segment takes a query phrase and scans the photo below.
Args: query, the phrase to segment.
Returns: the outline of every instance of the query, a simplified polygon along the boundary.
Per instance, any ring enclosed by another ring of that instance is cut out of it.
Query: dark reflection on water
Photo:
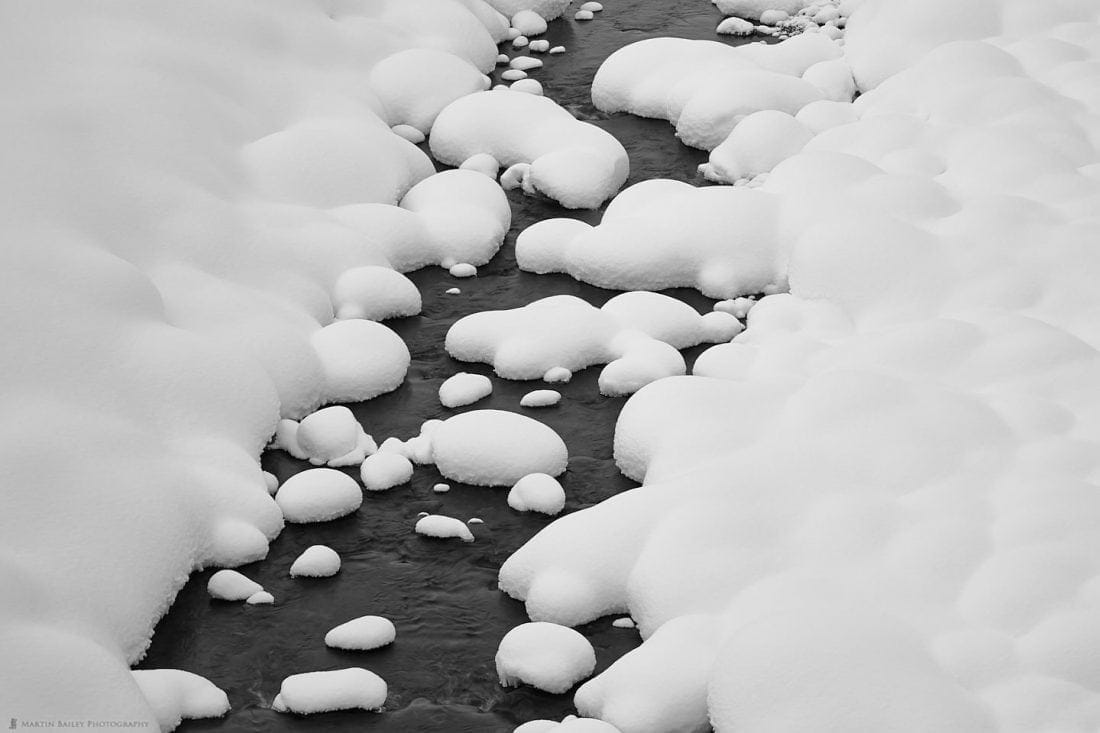
[[[559,718],[573,711],[571,695],[550,695],[528,687],[504,689],[498,685],[493,659],[498,641],[509,629],[527,620],[523,606],[497,590],[497,570],[507,557],[551,520],[543,515],[517,513],[506,507],[506,490],[472,487],[451,482],[451,492],[437,495],[431,487],[442,479],[433,467],[418,467],[411,484],[380,493],[367,492],[361,509],[351,517],[316,525],[287,525],[264,561],[240,569],[276,596],[274,607],[211,601],[204,588],[212,570],[194,574],[160,624],[142,668],[180,668],[203,675],[228,692],[233,709],[227,719],[186,722],[179,730],[326,731],[511,731],[518,723],[535,718]],[[456,412],[439,406],[438,385],[457,370],[491,374],[489,366],[457,363],[442,351],[445,332],[458,317],[484,310],[517,307],[547,295],[569,293],[599,306],[615,294],[560,276],[536,276],[516,270],[513,245],[517,233],[535,221],[564,214],[597,223],[599,212],[566,212],[554,204],[510,192],[515,223],[500,253],[472,279],[456,280],[439,267],[410,274],[422,293],[425,307],[421,316],[388,322],[407,342],[414,359],[405,383],[396,392],[350,407],[376,440],[415,435],[423,421],[470,409],[495,408],[527,413],[553,427],[567,443],[571,458],[562,482],[568,495],[566,513],[583,508],[636,485],[619,474],[612,460],[613,427],[625,399],[600,397],[596,381],[600,366],[577,373],[569,384],[555,386],[565,396],[559,407],[520,409],[519,397],[543,383],[494,380],[493,396]],[[706,154],[678,144],[667,122],[598,113],[590,104],[589,85],[599,63],[617,48],[642,38],[663,35],[712,39],[719,16],[709,3],[652,1],[614,4],[589,23],[553,22],[547,40],[569,47],[565,55],[543,57],[547,66],[533,73],[553,99],[615,134],[631,153],[631,183],[656,176],[703,183],[694,172]],[[390,692],[384,713],[338,712],[306,717],[274,713],[269,706],[283,678],[293,673],[363,666],[386,678]],[[364,614],[384,615],[394,621],[399,635],[393,646],[369,652],[328,650],[322,636],[335,625]],[[422,538],[411,529],[420,511],[485,520],[471,528],[477,539],[471,544]],[[608,617],[578,629],[596,646],[599,672],[640,642],[635,631],[612,628]],[[287,569],[300,552],[314,543],[331,545],[343,558],[342,572],[330,579],[290,579]],[[284,480],[308,466],[277,450],[263,455],[263,467]],[[692,290],[666,291],[705,312],[713,303]],[[690,364],[703,347],[684,352]],[[446,295],[445,289],[458,286],[460,295]]]

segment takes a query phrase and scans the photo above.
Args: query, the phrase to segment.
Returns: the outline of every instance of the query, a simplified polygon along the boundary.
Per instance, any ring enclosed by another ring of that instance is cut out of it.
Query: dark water
[[[526,719],[559,718],[573,711],[571,694],[552,695],[527,687],[504,689],[498,685],[493,659],[499,640],[509,629],[527,620],[522,605],[497,590],[497,573],[502,561],[551,520],[547,516],[513,512],[506,503],[507,490],[472,487],[452,482],[449,494],[435,494],[431,487],[442,479],[433,467],[418,467],[411,484],[380,493],[367,492],[361,509],[352,516],[329,523],[287,526],[264,561],[240,569],[276,596],[275,606],[252,606],[211,600],[204,589],[212,570],[194,574],[160,624],[141,668],[180,668],[203,675],[228,692],[233,710],[226,719],[185,722],[182,731],[510,731]],[[545,296],[569,292],[599,306],[615,294],[562,277],[520,273],[514,262],[514,238],[524,227],[547,217],[571,215],[596,223],[598,212],[566,212],[554,204],[510,192],[514,225],[500,253],[472,279],[456,280],[437,267],[410,274],[424,295],[421,316],[388,322],[408,344],[413,362],[404,385],[391,394],[349,406],[376,440],[416,435],[422,422],[469,409],[496,408],[526,413],[553,427],[567,443],[571,458],[562,482],[567,494],[566,513],[587,507],[635,485],[620,475],[612,462],[613,427],[625,399],[600,397],[596,381],[600,366],[577,373],[569,384],[553,386],[564,394],[558,407],[535,409],[519,408],[520,396],[544,384],[495,379],[492,397],[454,412],[441,407],[436,393],[443,380],[460,370],[491,374],[488,366],[456,363],[442,350],[445,332],[458,317],[484,310],[518,307]],[[694,170],[706,155],[678,144],[667,122],[599,114],[590,104],[589,85],[599,63],[617,48],[642,38],[666,35],[713,39],[719,14],[703,0],[608,3],[592,22],[556,21],[545,38],[568,48],[566,55],[543,57],[547,66],[531,74],[542,82],[548,96],[617,136],[631,154],[631,182],[666,176],[702,184]],[[293,673],[363,666],[386,679],[390,694],[383,714],[353,711],[302,717],[272,712],[269,706],[283,679]],[[366,613],[389,617],[397,627],[396,643],[368,653],[327,649],[322,637],[333,626]],[[599,672],[640,642],[636,631],[613,628],[608,617],[578,629],[596,646]],[[419,511],[485,520],[473,527],[475,543],[434,540],[414,534],[413,527]],[[342,572],[329,579],[291,579],[287,569],[302,550],[313,544],[329,544],[343,557]],[[277,450],[263,456],[263,466],[282,481],[309,466]],[[706,313],[713,303],[692,290],[666,291]],[[685,352],[689,366],[702,347]],[[444,294],[456,285],[461,295]]]

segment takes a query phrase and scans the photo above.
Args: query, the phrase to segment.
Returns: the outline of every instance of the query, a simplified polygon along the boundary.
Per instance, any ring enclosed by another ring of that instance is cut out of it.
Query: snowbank
[[[1093,647],[1100,549],[1092,529],[1097,511],[1096,450],[1100,435],[1100,302],[1089,284],[1100,272],[1100,198],[1097,69],[1100,11],[1094,3],[1036,4],[1007,0],[967,4],[867,0],[853,13],[843,49],[862,93],[854,103],[827,98],[799,108],[769,105],[788,130],[769,145],[766,124],[738,143],[732,176],[755,176],[754,185],[709,193],[666,181],[633,186],[611,202],[600,227],[561,223],[539,240],[526,263],[610,287],[692,286],[725,299],[779,287],[750,308],[746,331],[700,356],[693,376],[671,377],[642,387],[623,408],[614,436],[617,465],[644,486],[555,521],[507,560],[500,571],[500,587],[525,603],[531,619],[574,625],[628,612],[646,641],[577,691],[578,712],[600,717],[624,731],[717,730],[1089,730],[1100,724],[1100,688],[1095,660],[1079,651]],[[646,53],[605,64],[605,90],[634,112],[669,117],[684,131],[685,100],[719,91],[693,86],[690,77],[713,74],[727,52],[669,42],[667,59]],[[742,270],[760,267],[760,280],[740,282],[724,274],[709,285],[699,273],[708,229],[715,253],[747,253]],[[771,72],[799,79],[824,58],[809,45],[787,52],[753,51],[777,62]],[[666,244],[648,211],[661,211],[682,234],[682,250]],[[751,200],[741,217],[705,229],[692,225]],[[694,216],[676,220],[676,211],[712,195]],[[759,166],[747,154],[771,156]]]
[[[579,633],[567,627],[545,622],[530,622],[516,627],[507,633],[501,641],[496,654],[496,670],[502,686],[507,687],[529,684],[540,689],[556,694],[564,693],[580,680],[590,675],[596,666],[595,654],[591,644]]]
[[[626,151],[614,137],[600,128],[577,120],[567,111],[547,97],[508,90],[494,90],[465,96],[445,108],[437,119],[429,142],[433,156],[444,163],[459,166],[475,156],[490,155],[507,169],[518,165],[515,183],[529,193],[540,193],[556,200],[567,208],[596,208],[620,188],[628,177],[629,167]]]
[[[489,362],[499,376],[511,379],[544,379],[552,368],[562,368],[572,372],[594,364],[607,364],[599,379],[600,391],[607,395],[628,394],[658,378],[685,373],[685,364],[677,349],[707,343],[730,341],[742,328],[734,316],[724,313],[699,314],[675,298],[656,293],[634,292],[617,295],[599,309],[576,297],[565,295],[547,297],[520,308],[503,311],[487,311],[463,317],[449,329],[444,343],[449,354],[458,360]],[[525,262],[532,247],[528,234],[537,224],[520,235],[527,238],[517,244],[517,257]]]

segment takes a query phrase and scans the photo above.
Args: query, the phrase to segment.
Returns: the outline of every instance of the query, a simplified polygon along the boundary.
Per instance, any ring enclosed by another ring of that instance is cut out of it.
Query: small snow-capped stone
[[[512,40],[512,46],[515,48],[523,48],[529,44],[529,40],[526,36],[520,35]]]
[[[240,601],[245,600],[254,594],[263,590],[262,586],[248,578],[238,571],[227,569],[222,569],[213,574],[208,581],[207,588],[209,595],[217,599],[231,601]]]
[[[511,17],[511,25],[519,31],[523,36],[535,36],[546,32],[547,28],[547,21],[540,15],[532,10],[521,10]]]
[[[349,476],[337,470],[328,468],[314,468],[299,473],[284,482],[276,494],[275,499],[283,513],[285,520],[292,523],[304,523],[328,521],[345,516],[357,510],[362,502],[362,493],[357,483]]]
[[[501,641],[495,659],[500,684],[505,687],[527,684],[554,694],[562,694],[594,672],[596,661],[593,647],[583,635],[571,628],[547,622],[530,622],[518,626],[509,631]]]
[[[602,4],[600,2],[590,1],[584,3],[580,5],[579,10],[593,12],[593,13],[602,11],[604,9]]]
[[[574,15],[574,20],[579,21],[583,21],[592,20],[594,16],[593,12],[589,10],[578,10]]]
[[[397,124],[390,128],[392,132],[414,144],[418,144],[424,141],[426,137],[423,132],[412,126],[405,124]]]
[[[297,446],[313,465],[351,465],[361,462],[364,457],[376,449],[374,441],[366,434],[350,409],[343,406],[332,406],[317,411],[305,417],[299,424],[296,435]]]
[[[482,519],[475,517],[467,520],[467,524],[470,525],[482,524],[484,523]]]
[[[564,490],[559,482],[555,478],[544,473],[533,473],[523,477],[512,487],[507,498],[507,503],[511,508],[521,512],[533,511],[550,515],[555,515],[561,512],[564,507],[566,498]]]
[[[454,295],[459,294],[462,292],[459,288],[455,287],[446,290],[445,293],[448,294]]]
[[[531,165],[527,163],[516,163],[506,169],[500,176],[500,185],[506,190],[517,188],[522,186],[530,171]]]
[[[279,693],[272,703],[272,709],[281,712],[308,714],[351,709],[377,710],[382,707],[389,691],[384,680],[373,672],[360,668],[348,668],[339,670],[313,672],[291,675],[283,680]]]
[[[520,56],[513,59],[509,62],[509,66],[513,69],[517,69],[523,71],[527,71],[538,68],[543,67],[543,62],[539,59],[528,56]]]
[[[267,471],[262,472],[266,487],[269,494],[273,495],[277,492],[278,486],[278,478],[273,474]]]
[[[775,9],[770,9],[760,13],[760,24],[767,26],[775,26],[790,18],[790,14],[783,10]]]
[[[566,52],[566,47],[561,45],[550,48],[549,53],[553,55],[557,55],[562,54]]]
[[[543,719],[529,721],[514,729],[513,733],[621,733],[620,729],[602,720],[572,715],[567,715],[559,722]]]
[[[755,27],[752,22],[736,17],[729,17],[720,22],[716,29],[716,33],[724,35],[746,36],[751,35],[755,32]]]
[[[505,65],[509,63],[510,57],[506,54],[501,53],[497,56],[496,63],[498,65]]]
[[[755,300],[745,297],[738,297],[738,298],[720,301],[714,304],[713,309],[716,311],[722,311],[730,314],[740,319],[744,319],[753,306],[757,303]]]
[[[487,153],[479,153],[470,157],[460,165],[461,169],[472,170],[484,174],[495,181],[500,165],[496,158]]]
[[[524,407],[544,407],[556,405],[561,401],[561,394],[554,390],[534,390],[524,395],[520,401],[520,405]]]
[[[743,324],[732,314],[716,310],[702,316],[700,323],[707,342],[712,343],[725,343],[731,340],[744,329]]]
[[[290,577],[312,577],[316,578],[331,577],[340,571],[341,561],[339,554],[330,547],[323,545],[313,545],[303,551],[293,563],[289,571]]]
[[[543,376],[543,381],[550,383],[566,383],[570,381],[573,373],[565,367],[558,366],[548,369]]]
[[[473,542],[475,538],[465,523],[458,519],[441,515],[427,515],[419,519],[415,526],[416,533],[426,536],[445,539],[450,538],[457,538],[467,542]]]
[[[528,51],[540,53],[546,53],[550,48],[549,41],[544,39],[529,41]]]
[[[155,715],[160,728],[165,731],[173,731],[184,719],[218,718],[230,711],[230,704],[226,693],[205,678],[192,673],[176,669],[131,670],[134,680]],[[16,725],[13,718],[12,729]]]
[[[414,468],[410,460],[405,456],[399,453],[386,451],[376,453],[363,461],[360,470],[360,477],[366,489],[370,491],[383,491],[405,483],[411,480]]]
[[[433,491],[436,493],[445,493],[449,491],[451,487],[445,483],[436,483],[433,487]]]
[[[347,650],[365,651],[383,647],[393,642],[396,637],[396,630],[394,624],[388,619],[380,616],[368,615],[350,620],[331,629],[324,637],[325,644],[330,647]]]
[[[439,400],[444,407],[455,408],[471,404],[489,396],[493,390],[492,382],[488,376],[463,372],[459,372],[445,380],[439,389]]]
[[[266,591],[260,591],[248,597],[245,601],[246,604],[253,605],[270,605],[274,603],[274,596],[270,593]]]
[[[622,617],[612,621],[612,626],[616,628],[632,629],[636,627],[635,621],[629,617]]]
[[[501,73],[501,78],[505,81],[515,81],[523,79],[527,77],[527,72],[513,68],[511,68]]]
[[[474,277],[477,273],[477,269],[474,265],[467,263],[457,263],[449,268],[449,274],[454,277],[463,278]]]
[[[541,472],[556,476],[564,472],[568,464],[568,450],[561,438],[552,428],[532,418],[515,412],[481,408],[456,415],[434,427],[430,437],[432,459],[440,473],[446,478],[478,486],[510,486],[527,474]]]
[[[514,91],[542,96],[544,92],[541,83],[534,79],[526,78],[512,83],[509,88]]]
[[[508,27],[505,32],[504,40],[508,41],[512,41],[521,36],[520,30],[512,27]]]

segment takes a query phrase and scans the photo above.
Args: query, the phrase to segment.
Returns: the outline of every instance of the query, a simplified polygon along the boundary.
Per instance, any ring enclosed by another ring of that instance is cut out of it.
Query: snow
[[[444,163],[459,166],[474,155],[490,154],[506,168],[521,163],[531,165],[521,181],[525,191],[542,193],[569,208],[595,208],[615,193],[627,179],[629,166],[625,149],[612,135],[593,125],[576,120],[570,113],[548,98],[505,90],[494,90],[465,96],[446,107],[437,119],[429,142],[433,156]]]
[[[526,393],[521,399],[520,406],[532,408],[553,406],[560,402],[562,395],[556,390],[536,390]]]
[[[565,505],[565,493],[560,483],[553,477],[543,473],[533,473],[519,479],[509,492],[507,499],[508,505],[515,510],[523,512],[532,511],[553,515],[560,513]]]
[[[471,404],[487,397],[493,392],[493,386],[491,380],[483,375],[464,372],[460,372],[446,379],[439,388],[439,398],[442,405],[449,408],[455,408]]]
[[[447,104],[464,95],[485,89],[484,77],[480,70],[468,61],[448,51],[425,48],[404,49],[381,60],[372,67],[368,81],[369,87],[383,105],[386,122],[391,125],[408,125],[424,135],[429,133],[438,114]]]
[[[536,36],[546,32],[547,28],[547,22],[542,16],[532,10],[521,10],[511,17],[511,25],[519,31],[523,36]]]
[[[201,676],[178,669],[133,670],[134,680],[152,709],[162,731],[172,731],[185,719],[218,718],[229,712],[230,704],[226,693]]]
[[[445,483],[437,483],[433,485],[433,492],[438,493],[445,493],[450,491],[450,486]]]
[[[271,593],[264,591],[260,591],[253,594],[246,599],[244,603],[251,605],[270,605],[274,603],[274,597]]]
[[[555,366],[546,370],[542,377],[543,381],[550,383],[568,383],[572,377],[572,372],[567,368],[560,366]]]
[[[511,60],[509,64],[511,68],[523,71],[528,71],[539,68],[543,66],[543,62],[539,59],[527,56],[521,56]]]
[[[603,10],[603,6],[601,3],[592,1],[582,3],[578,9],[591,12],[599,12]]]
[[[341,565],[341,559],[336,551],[326,545],[313,545],[304,550],[292,564],[289,571],[291,577],[306,577],[317,578],[330,577],[339,572]]]
[[[218,571],[211,576],[207,585],[208,592],[213,598],[230,601],[242,601],[256,593],[262,591],[263,587],[237,571],[225,569]]]
[[[539,39],[541,40],[530,41],[528,45],[528,50],[532,52],[541,53],[546,53],[550,48],[550,42],[544,39]]]
[[[607,364],[599,379],[601,394],[628,394],[656,378],[685,373],[685,364],[677,349],[704,343],[727,342],[743,328],[735,318],[725,313],[699,314],[689,306],[662,293],[633,292],[617,295],[598,309],[577,297],[565,295],[547,297],[515,310],[479,312],[459,319],[448,331],[444,345],[451,356],[459,360],[491,363],[496,374],[507,379],[538,379],[557,367],[571,372],[595,364]],[[528,262],[534,226],[525,230],[517,244],[517,260]]]
[[[540,82],[529,78],[525,78],[514,82],[507,87],[513,91],[537,95],[543,95],[543,88]]]
[[[278,694],[272,704],[275,711],[305,714],[354,709],[380,710],[385,702],[388,692],[386,682],[376,674],[365,669],[357,667],[337,670],[310,672],[292,675],[283,680]]]
[[[513,39],[512,44],[513,48],[519,49],[525,47],[529,45],[529,40],[526,36],[520,35]]]
[[[761,110],[745,116],[733,129],[727,138],[711,151],[707,163],[700,166],[700,171],[707,179],[732,183],[742,179],[750,179],[770,171],[777,165],[800,151],[814,136],[812,131],[790,114],[773,110]]]
[[[555,46],[549,49],[549,53],[554,55],[563,54],[566,50],[566,46]]]
[[[803,7],[812,4],[806,0],[712,0],[723,15],[739,17],[754,21],[761,21],[764,14],[770,12],[781,12],[786,16],[793,15],[799,12]]]
[[[636,623],[630,617],[622,617],[624,618],[619,618],[612,621],[612,626],[616,628],[632,629],[636,627]]]
[[[356,618],[339,625],[330,630],[325,636],[325,644],[330,647],[347,650],[363,651],[376,649],[393,643],[396,637],[396,630],[392,621],[384,617],[369,615]]]
[[[658,290],[675,287],[694,287],[710,297],[729,298],[785,286],[786,252],[779,242],[779,200],[771,194],[755,189],[720,187],[697,188],[682,182],[658,179],[640,182],[624,190],[607,208],[600,224],[594,227],[575,220],[549,219],[526,228],[517,240],[517,261],[521,269],[538,273],[563,272],[600,287],[639,290]]]
[[[411,480],[414,468],[411,462],[404,455],[387,451],[381,451],[365,459],[360,468],[360,477],[365,489],[369,491],[382,491],[407,483]]]
[[[716,29],[716,33],[722,35],[727,35],[744,36],[751,35],[755,32],[755,28],[754,24],[741,18],[733,17],[729,17],[720,22]]]
[[[465,523],[458,519],[446,516],[429,514],[420,518],[415,525],[415,533],[425,536],[444,539],[455,538],[460,539],[465,542],[473,542],[475,538]]]
[[[508,18],[512,18],[518,13],[524,11],[533,11],[546,20],[552,20],[560,16],[566,7],[570,4],[571,0],[487,0],[491,6]]]
[[[409,351],[400,337],[382,324],[365,320],[346,320],[330,324],[316,332],[310,340],[321,366],[329,402],[354,402],[366,400],[396,389],[403,382],[410,363]]]
[[[527,73],[519,69],[511,68],[501,73],[501,79],[505,81],[512,82],[519,81],[527,78]]]
[[[375,266],[362,266],[347,270],[340,275],[334,286],[333,301],[337,317],[341,319],[365,319],[375,321],[418,315],[422,307],[421,296],[415,285],[405,276],[387,267]]]
[[[329,468],[314,468],[296,474],[284,482],[275,495],[275,499],[287,522],[296,523],[322,522],[340,518],[357,510],[362,502],[362,493],[357,483],[345,473]]]
[[[623,733],[618,729],[605,722],[590,718],[580,718],[569,714],[560,723],[550,720],[536,720],[525,723],[514,729],[513,733]]]
[[[578,10],[574,15],[574,20],[579,21],[584,21],[591,20],[595,17],[591,10]]]
[[[367,435],[349,408],[342,406],[331,406],[310,414],[295,426],[291,420],[282,421],[281,431],[277,432],[276,444],[295,456],[308,460],[313,464],[335,467],[359,464],[369,454],[377,450],[371,435]]]
[[[498,410],[474,410],[450,418],[436,425],[430,433],[431,460],[445,478],[478,486],[510,486],[527,474],[541,472],[556,476],[566,470],[568,456],[565,444],[551,428],[526,416]]]
[[[579,681],[591,675],[596,665],[595,653],[592,646],[584,636],[568,627],[546,622],[530,622],[518,626],[509,631],[500,642],[495,659],[501,686],[510,687],[526,684],[554,694],[563,694]]]

